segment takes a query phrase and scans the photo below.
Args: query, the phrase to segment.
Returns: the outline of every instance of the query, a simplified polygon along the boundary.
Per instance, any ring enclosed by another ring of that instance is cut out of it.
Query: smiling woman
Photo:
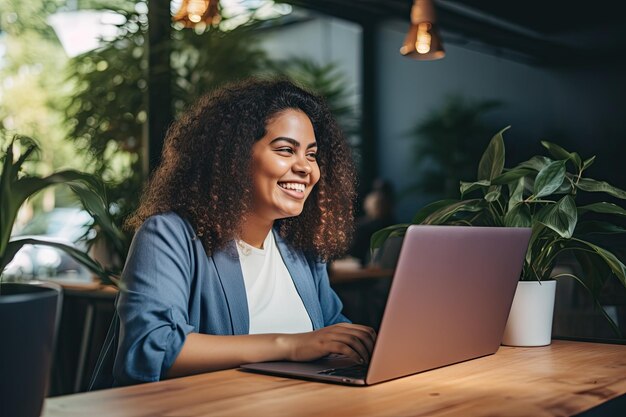
[[[113,385],[122,385],[239,366],[244,363],[277,360],[309,361],[331,354],[342,354],[362,363],[368,361],[376,334],[370,327],[353,324],[341,314],[342,304],[330,287],[324,262],[339,256],[346,250],[352,229],[355,175],[348,145],[323,100],[285,80],[252,80],[226,86],[204,97],[168,130],[161,163],[148,185],[139,208],[127,224],[137,230],[123,274],[124,286],[117,303],[120,331],[109,335],[118,345],[113,372]]]
[[[317,144],[312,123],[306,114],[299,110],[289,109],[275,115],[267,124],[266,134],[252,146],[253,190],[253,209],[244,223],[244,234],[250,236],[250,240],[242,236],[247,241],[254,241],[258,245],[275,220],[299,215],[303,210],[305,201],[320,178],[320,169],[317,163]],[[253,237],[252,228],[256,224],[261,225],[260,236]]]

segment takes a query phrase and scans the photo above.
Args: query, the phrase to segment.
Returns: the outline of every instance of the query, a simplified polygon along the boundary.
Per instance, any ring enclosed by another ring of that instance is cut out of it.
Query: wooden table
[[[626,346],[619,345],[564,341],[554,341],[551,346],[531,348],[503,347],[494,355],[367,387],[353,387],[254,374],[238,370],[227,370],[160,382],[47,399],[43,415],[47,417],[105,415],[110,417],[171,416],[417,416],[560,416],[577,414],[626,393]],[[618,399],[622,405],[625,396]]]

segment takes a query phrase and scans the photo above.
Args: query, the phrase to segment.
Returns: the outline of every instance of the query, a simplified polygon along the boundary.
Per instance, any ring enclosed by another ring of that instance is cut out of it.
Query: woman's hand
[[[340,354],[362,363],[369,362],[376,335],[375,331],[370,327],[353,324],[341,323],[310,332],[297,334],[265,334],[224,336],[193,333],[188,334],[181,351],[167,374],[167,378],[189,375],[197,373],[237,367],[244,363],[287,360],[296,361],[311,361],[332,354]]]
[[[353,359],[357,362],[362,363],[368,363],[371,355],[376,337],[376,333],[372,328],[362,325],[343,323],[333,325],[314,331],[305,333],[281,335],[282,342],[286,344],[288,355],[288,360],[295,361],[311,361],[332,354],[341,354]]]

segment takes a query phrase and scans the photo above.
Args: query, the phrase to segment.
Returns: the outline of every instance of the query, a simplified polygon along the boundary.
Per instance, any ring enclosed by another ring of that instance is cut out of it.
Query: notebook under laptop
[[[528,228],[443,226],[412,225],[408,228],[401,249],[379,331],[369,365],[359,366],[346,357],[326,358],[311,362],[270,362],[246,364],[243,369],[257,372],[355,385],[369,385],[464,361],[495,353],[499,348],[531,233]]]

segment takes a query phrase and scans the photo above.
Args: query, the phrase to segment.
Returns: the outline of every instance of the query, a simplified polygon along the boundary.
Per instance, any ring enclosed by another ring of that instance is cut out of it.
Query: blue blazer
[[[189,222],[173,212],[150,217],[135,234],[124,270],[122,280],[124,287],[119,293],[116,305],[120,329],[113,328],[104,349],[117,345],[113,369],[114,386],[159,380],[165,376],[181,350],[187,334],[191,332],[219,335],[241,335],[249,333],[249,317],[245,287],[235,243],[231,242],[228,247],[208,257],[200,241]],[[289,245],[274,230],[276,243],[315,329],[349,320],[341,314],[342,304],[329,284],[326,265],[309,258]],[[104,371],[98,366],[96,373]]]

